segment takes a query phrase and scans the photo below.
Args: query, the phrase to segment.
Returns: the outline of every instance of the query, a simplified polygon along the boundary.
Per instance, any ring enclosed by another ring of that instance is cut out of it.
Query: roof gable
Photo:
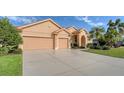
[[[72,34],[68,32],[65,28],[62,28],[58,30],[53,32],[53,34],[58,34],[58,33],[63,31],[69,34],[70,35]]]
[[[87,35],[88,33],[88,31],[87,30],[83,28],[84,29],[80,29],[79,32],[80,32],[84,31]]]
[[[62,27],[51,19],[47,19],[45,20],[44,20],[36,22],[22,26],[17,27],[17,29],[22,29],[26,28],[39,24],[46,22],[50,22],[59,28],[63,28]]]
[[[74,33],[79,31],[74,27],[69,27],[67,28],[66,28],[69,33]]]
[[[68,29],[72,29],[78,31],[78,29],[73,26],[71,27],[65,28]]]

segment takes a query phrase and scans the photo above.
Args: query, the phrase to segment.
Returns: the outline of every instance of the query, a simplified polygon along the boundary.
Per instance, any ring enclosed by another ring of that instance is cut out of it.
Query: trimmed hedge
[[[0,47],[0,55],[7,55],[9,51],[10,50],[6,47]]]
[[[19,48],[15,49],[8,47],[0,47],[0,55],[15,54],[21,54],[22,53],[22,49]]]
[[[110,48],[110,47],[106,45],[102,46],[98,45],[93,45],[92,43],[88,43],[90,44],[87,44],[87,47],[91,49],[98,49],[105,50],[109,50]]]
[[[102,47],[103,50],[109,50],[110,48],[110,47],[105,45],[105,46]]]
[[[12,52],[15,54],[21,54],[22,53],[22,49],[19,48],[15,50]]]

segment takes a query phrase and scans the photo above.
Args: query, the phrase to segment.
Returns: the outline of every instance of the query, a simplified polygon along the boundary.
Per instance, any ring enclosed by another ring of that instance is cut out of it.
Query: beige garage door
[[[68,39],[66,38],[59,38],[59,48],[64,49],[64,48],[68,48]]]
[[[37,49],[53,49],[53,39],[52,38],[48,38],[34,37],[23,37],[24,46],[23,44],[23,46],[24,50]]]

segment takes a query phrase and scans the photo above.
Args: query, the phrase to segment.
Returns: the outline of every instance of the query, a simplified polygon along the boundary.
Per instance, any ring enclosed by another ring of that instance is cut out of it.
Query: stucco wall
[[[58,37],[61,38],[68,38],[69,36],[69,34],[67,33],[68,32],[62,31],[58,33]]]
[[[53,22],[48,21],[43,23],[42,23],[31,26],[26,28],[22,29],[23,33],[23,36],[34,36],[47,37],[51,37],[51,34],[52,32],[58,30],[59,29],[61,29],[52,23]]]

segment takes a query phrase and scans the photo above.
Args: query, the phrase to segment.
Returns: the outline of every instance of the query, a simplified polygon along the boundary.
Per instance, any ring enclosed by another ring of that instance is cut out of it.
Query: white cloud
[[[76,16],[75,18],[80,21],[83,21],[92,26],[100,26],[105,25],[101,22],[98,22],[96,23],[89,19],[88,16],[83,17],[81,16]]]
[[[18,17],[12,16],[7,16],[7,18],[12,20],[17,21],[18,19]]]
[[[88,16],[82,18],[85,22],[90,23],[92,23],[91,20],[88,19]]]
[[[38,20],[34,17],[29,17],[17,16],[7,16],[7,18],[13,21],[22,22],[25,24],[35,22],[33,21],[37,21]]]

